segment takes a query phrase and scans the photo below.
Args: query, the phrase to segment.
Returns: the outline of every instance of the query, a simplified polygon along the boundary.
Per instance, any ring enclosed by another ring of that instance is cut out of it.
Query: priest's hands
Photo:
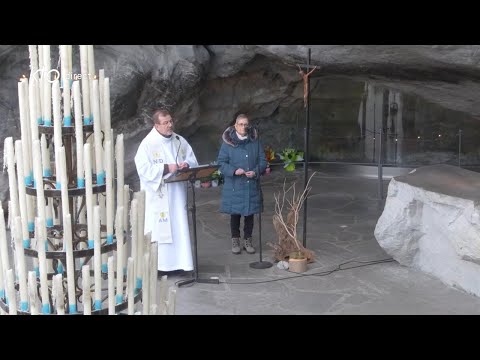
[[[178,169],[180,169],[189,168],[189,164],[187,162],[183,162],[178,165]]]
[[[175,173],[178,169],[180,167],[176,165],[178,164],[168,164],[168,173]]]

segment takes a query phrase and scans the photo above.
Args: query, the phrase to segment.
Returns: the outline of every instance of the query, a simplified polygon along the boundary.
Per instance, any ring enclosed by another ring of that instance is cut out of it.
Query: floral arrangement
[[[281,154],[279,154],[280,159],[284,162],[284,167],[286,171],[290,171],[290,172],[295,170],[295,162],[301,161],[305,160],[303,158],[303,151],[298,151],[292,148],[287,148],[283,150]]]
[[[267,144],[264,149],[265,155],[267,162],[267,166],[269,166],[271,161],[275,160],[275,153],[273,149],[269,146]]]

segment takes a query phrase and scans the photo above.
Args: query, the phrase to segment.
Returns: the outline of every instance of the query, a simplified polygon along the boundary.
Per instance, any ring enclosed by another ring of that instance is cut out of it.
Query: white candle
[[[91,315],[91,303],[90,282],[90,269],[89,265],[84,265],[82,268],[82,279],[83,299],[82,297],[84,315]]]
[[[167,310],[166,309],[166,305],[168,294],[168,289],[167,276],[163,275],[160,280],[159,291],[159,299],[158,310],[160,315],[165,315]]]
[[[51,68],[50,67],[50,45],[43,45],[43,51],[42,49],[43,57],[43,70],[42,74],[43,92],[43,109],[44,113],[43,117],[45,126],[52,126],[51,110],[52,102],[51,85],[50,81],[51,77],[50,72]]]
[[[120,305],[123,301],[123,283],[124,267],[123,263],[124,255],[124,230],[123,217],[124,207],[118,207],[117,209],[115,223],[115,228],[117,251],[117,265],[116,272],[117,270],[116,287],[116,303]]]
[[[57,184],[60,180],[61,197],[62,205],[62,214],[64,215],[70,213],[69,206],[68,185],[66,169],[66,160],[65,149],[63,146],[58,149],[57,158],[57,164],[60,164],[59,168],[60,172],[57,176]]]
[[[117,174],[117,206],[124,206],[124,198],[123,194],[124,190],[124,149],[123,134],[119,134],[116,139],[115,150],[115,154]]]
[[[72,55],[72,45],[67,45],[67,50],[68,50],[67,54],[68,66],[68,70],[70,75],[70,79],[72,79],[72,68],[73,70],[72,63],[73,62]]]
[[[107,261],[108,267],[108,314],[111,315],[115,315],[115,273],[114,260],[113,256],[109,256]]]
[[[134,259],[130,256],[127,261],[127,287],[128,309],[128,315],[133,315],[134,313],[134,296],[135,284],[134,263]]]
[[[52,175],[50,161],[50,154],[49,150],[47,146],[46,135],[42,133],[41,138],[41,143],[42,161],[43,177],[51,177]]]
[[[3,255],[3,253],[1,257],[0,255],[0,299],[6,298],[5,297],[5,282],[4,275],[6,272],[4,268],[2,259]],[[0,310],[0,314],[3,314],[3,311]],[[1,228],[0,230],[1,232]]]
[[[36,186],[37,202],[37,208],[38,216],[43,219],[46,219],[44,188],[41,165],[40,146],[40,140],[35,140],[32,147],[33,151],[33,155],[34,177]],[[38,243],[38,238],[39,234],[35,231],[35,236],[37,239],[37,245]],[[43,222],[43,227],[47,226]]]
[[[157,287],[157,280],[158,258],[158,246],[156,242],[152,242],[150,245],[150,255],[151,253],[150,262],[150,286],[151,302],[150,300],[151,307],[157,305],[156,301]],[[154,311],[152,314],[153,315],[157,314]]]
[[[93,45],[87,45],[88,57],[88,70],[89,76],[93,77],[96,74],[94,56],[94,49]]]
[[[64,126],[68,127],[72,126],[71,109],[71,97],[70,84],[70,80],[67,79],[63,89],[63,102],[64,106],[63,108],[64,112],[63,123]]]
[[[58,149],[63,146],[62,135],[62,129],[60,109],[60,89],[58,80],[55,80],[52,85],[52,99],[54,119],[54,148],[56,171],[56,186],[58,190],[60,183],[60,164],[58,160]]]
[[[39,71],[35,77],[36,81],[35,82],[37,86],[38,101],[41,118],[41,123],[39,124],[43,124],[43,114],[44,116],[43,106],[44,92],[43,83],[41,79],[41,72]],[[42,45],[38,45],[38,61],[39,65],[38,69],[40,70],[44,68],[43,61],[43,47]]]
[[[37,99],[36,82],[32,80],[29,84],[29,99],[30,117],[29,122],[31,133],[31,137],[32,145],[34,140],[39,140],[38,123],[39,113],[37,105]]]
[[[65,88],[66,84],[68,82],[67,78],[68,68],[67,52],[68,54],[67,45],[59,45],[60,64],[61,74],[61,87]]]
[[[69,71],[68,50],[68,45],[60,45],[61,70],[61,77],[63,89],[63,109],[64,113],[63,122],[64,126],[72,126],[71,121],[71,116],[70,93],[70,75]]]
[[[105,142],[106,178],[106,213],[107,223],[106,221],[107,229],[107,244],[113,244],[113,224],[114,200],[115,198],[113,192],[113,177],[112,150],[112,144],[110,140]]]
[[[45,224],[45,220],[41,217],[37,217],[35,221],[35,232],[37,239],[37,246],[39,263],[40,283],[40,289],[42,308],[42,314],[51,314],[48,289],[47,271],[48,271],[47,265],[46,252],[47,242]]]
[[[93,80],[93,97],[92,95],[93,103],[93,108],[94,130],[95,150],[96,170],[97,184],[101,185],[105,184],[105,173],[104,169],[103,160],[102,137],[100,115],[99,101],[98,86],[98,80]]]
[[[28,311],[28,303],[27,284],[27,280],[25,258],[23,246],[22,235],[22,223],[21,218],[17,216],[14,221],[14,228],[15,253],[16,265],[15,267],[18,273],[19,284],[20,294],[20,307],[21,311]]]
[[[22,177],[26,185],[31,185],[30,170],[30,158],[31,148],[29,140],[30,138],[29,134],[30,132],[29,120],[28,105],[27,92],[28,94],[28,86],[27,82],[22,79],[18,84],[19,110],[20,108],[20,121],[23,155],[23,163],[24,167]]]
[[[55,307],[58,315],[65,315],[64,302],[63,284],[63,279],[62,274],[58,274],[53,276],[52,293],[53,298],[54,296],[55,302]]]
[[[135,277],[137,277],[136,273],[137,269],[138,247],[137,245],[138,241],[138,200],[134,198],[131,202],[131,212],[130,216],[131,226],[131,255],[135,263],[135,269],[133,269],[135,272]],[[135,283],[135,287],[140,288],[136,282]]]
[[[144,244],[144,229],[145,207],[145,191],[140,191],[135,194],[138,201],[138,220],[137,229],[138,237],[137,248],[138,246],[137,252],[138,256],[137,269],[138,270],[137,277],[138,286],[141,287],[142,281],[143,264]]]
[[[85,172],[86,189],[85,194],[86,198],[87,220],[88,238],[88,242],[89,248],[94,248],[94,234],[93,227],[94,223],[93,216],[93,195],[92,182],[91,159],[91,148],[89,143],[84,145]]]
[[[28,45],[29,50],[30,66],[31,73],[30,77],[37,72],[39,66],[38,62],[37,47],[36,45]]]
[[[80,85],[78,81],[74,81],[73,84],[74,106],[75,114],[75,138],[76,144],[77,166],[77,188],[84,188],[85,186],[84,170],[83,168],[84,164],[83,147],[84,146],[83,129],[82,114],[80,96],[81,98],[80,89]]]
[[[100,116],[102,127],[102,131],[104,131],[105,136],[105,140],[110,140],[109,136],[106,132],[107,128],[105,128],[104,123],[104,79],[105,81],[104,69],[100,69],[98,78],[99,84],[99,98]]]
[[[17,315],[17,310],[16,293],[14,285],[14,276],[13,269],[9,269],[6,274],[7,282],[7,294],[9,310],[9,315]]]
[[[84,121],[84,125],[90,125],[92,122],[91,115],[90,98],[90,88],[88,72],[88,50],[87,45],[80,45],[81,70],[82,93],[83,109]]]
[[[2,265],[0,269],[3,275],[10,267],[9,259],[8,254],[8,249],[5,224],[4,213],[4,212],[2,207],[0,203],[0,254]]]
[[[174,315],[175,313],[175,305],[176,293],[176,289],[170,287],[168,295],[167,308],[167,315]]]
[[[123,197],[124,217],[124,226],[126,231],[128,232],[128,223],[129,225],[128,216],[129,212],[130,196],[130,191],[129,186],[128,184],[123,186]]]
[[[111,128],[111,119],[110,98],[110,92],[109,79],[108,77],[104,79],[103,102],[103,111],[102,122],[104,130],[105,130],[106,136],[110,137],[109,133]]]
[[[46,220],[46,226],[50,228],[54,226],[53,215],[53,199],[51,198],[47,200],[46,211],[46,217],[45,222]]]
[[[29,271],[28,274],[28,290],[30,306],[30,314],[33,315],[38,315],[37,302],[37,286],[36,275],[35,271]]]
[[[21,222],[21,233],[23,237],[23,248],[30,248],[30,241],[28,229],[28,223],[27,206],[26,193],[25,186],[22,174],[24,169],[23,165],[22,142],[21,140],[16,140],[15,145],[15,150],[17,161],[17,179],[19,198],[19,203]]]
[[[17,184],[15,164],[15,157],[13,141],[13,137],[7,137],[4,142],[4,156],[6,153],[7,160],[7,164],[9,180],[9,188],[11,208],[11,212],[9,214],[10,219],[14,219],[16,216],[20,215]]]
[[[143,259],[143,265],[144,263],[143,272],[143,277],[142,296],[143,314],[145,315],[149,315],[150,311],[150,259],[150,255],[148,252],[144,254]]]
[[[94,295],[95,305],[95,310],[102,310],[101,289],[102,285],[101,266],[102,259],[101,258],[101,250],[100,227],[100,210],[99,206],[95,206],[94,209],[94,277],[95,291]]]
[[[72,233],[71,218],[71,214],[63,215],[64,233],[64,244],[66,255],[67,279],[67,285],[69,309],[69,313],[72,314],[77,312],[76,304],[75,291],[75,282],[73,248]]]

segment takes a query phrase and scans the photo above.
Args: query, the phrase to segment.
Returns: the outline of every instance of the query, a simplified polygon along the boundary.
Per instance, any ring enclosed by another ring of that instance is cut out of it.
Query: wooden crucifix
[[[297,65],[299,69],[299,73],[301,76],[303,80],[304,88],[304,105],[305,109],[307,107],[308,97],[309,87],[308,78],[314,71],[317,67],[316,65],[310,72],[306,73],[303,71],[299,65]]]

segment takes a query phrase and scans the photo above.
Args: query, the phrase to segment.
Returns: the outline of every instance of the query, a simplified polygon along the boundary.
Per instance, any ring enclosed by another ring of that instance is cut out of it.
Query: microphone
[[[179,153],[180,147],[181,147],[181,143],[180,139],[178,135],[176,135],[175,138],[179,141],[179,145],[177,151],[177,152],[175,160],[175,163],[178,167],[178,163],[177,161]]]

